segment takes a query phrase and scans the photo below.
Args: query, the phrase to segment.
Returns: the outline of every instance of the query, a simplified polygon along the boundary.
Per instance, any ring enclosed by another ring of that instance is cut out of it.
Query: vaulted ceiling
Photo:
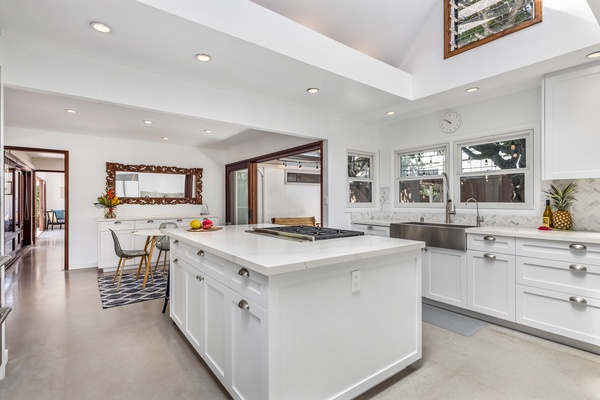
[[[56,0],[51,2],[35,0],[0,0],[0,25],[6,126],[111,136],[145,140],[149,132],[171,138],[170,142],[210,147],[235,144],[236,135],[260,132],[261,127],[232,123],[215,112],[216,118],[206,118],[192,110],[173,111],[166,106],[171,99],[156,86],[156,100],[151,107],[111,101],[108,89],[85,86],[94,84],[95,72],[90,70],[90,84],[77,75],[72,82],[59,82],[51,75],[42,85],[43,65],[31,65],[48,54],[48,68],[56,68],[54,54],[62,54],[64,59],[86,60],[109,69],[116,65],[136,76],[137,71],[189,85],[190,89],[231,98],[232,103],[271,105],[326,116],[336,116],[376,126],[380,126],[540,85],[542,74],[587,62],[584,54],[600,48],[599,6],[597,0],[544,0],[544,23],[447,60],[442,57],[442,4],[439,0],[401,1],[378,0],[364,1],[330,0],[223,0],[173,1],[153,0]],[[95,20],[109,24],[114,30],[108,35],[99,34],[88,27]],[[213,59],[208,63],[199,63],[193,56],[201,52],[210,54]],[[463,90],[474,83],[482,88],[475,96],[467,95]],[[86,109],[75,118],[64,114],[64,108]],[[140,124],[140,120],[157,120],[163,122],[149,127]],[[316,95],[307,95],[306,89],[317,86],[322,90]],[[392,119],[384,113],[394,109],[397,113]],[[125,79],[115,73],[115,81]]]

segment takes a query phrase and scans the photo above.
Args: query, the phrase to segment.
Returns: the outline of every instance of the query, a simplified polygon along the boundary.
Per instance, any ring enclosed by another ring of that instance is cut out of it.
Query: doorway
[[[226,223],[236,225],[269,222],[272,216],[282,217],[299,215],[270,215],[274,212],[285,213],[281,211],[272,211],[278,209],[277,203],[285,202],[282,196],[290,195],[290,193],[301,193],[303,197],[309,192],[315,192],[310,201],[314,203],[314,207],[287,207],[286,212],[291,213],[298,213],[310,212],[315,214],[316,219],[322,223],[323,219],[323,142],[319,141],[242,161],[226,165]],[[275,176],[277,190],[275,196],[280,197],[274,201],[270,196],[274,186],[268,186],[266,180],[267,168],[271,168],[268,176]],[[292,194],[294,200],[303,201],[299,196]]]
[[[68,271],[69,237],[69,191],[68,187],[69,151],[25,147],[5,146],[4,150],[5,162],[9,165],[8,159],[20,169],[27,171],[26,179],[22,181],[20,192],[20,199],[12,199],[13,208],[18,207],[20,211],[11,211],[7,196],[5,194],[5,217],[10,210],[16,221],[20,221],[22,228],[22,242],[23,246],[14,253],[17,257],[28,246],[36,243],[36,239],[45,231],[50,232],[57,229],[56,235],[65,236],[58,242],[63,244],[63,269]],[[18,175],[7,170],[5,165],[5,181]],[[6,230],[6,217],[5,220],[5,247],[9,244],[7,235],[12,234]],[[55,210],[51,215],[47,212],[51,210]],[[8,246],[4,253],[9,254]],[[62,218],[54,218],[55,214]],[[17,187],[13,182],[12,186]],[[8,184],[5,189],[9,189]]]

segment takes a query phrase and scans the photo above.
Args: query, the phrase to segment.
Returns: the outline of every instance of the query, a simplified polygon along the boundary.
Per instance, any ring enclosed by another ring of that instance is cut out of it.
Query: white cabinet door
[[[545,77],[544,85],[544,131],[542,137],[542,180],[594,178],[600,177],[600,165],[597,161],[597,150],[600,146],[600,137],[598,133],[597,108],[600,103],[600,64],[596,63],[590,67],[577,68]]]
[[[467,308],[467,283],[466,254],[464,251],[428,247],[423,250],[422,267],[423,265],[423,296],[434,300],[464,308]]]
[[[468,250],[467,253],[468,309],[485,314],[514,322],[515,318],[515,256],[503,254]]]
[[[185,269],[183,261],[180,260],[172,256],[170,266],[170,317],[179,327],[185,333],[186,317],[186,275],[187,273]]]
[[[235,292],[230,291],[229,305],[232,324],[231,329],[231,389],[238,399],[267,399],[268,381],[267,358],[268,333],[267,328],[267,311]]]
[[[199,271],[184,261],[181,261],[185,267],[185,280],[186,290],[185,288],[186,317],[185,332],[190,342],[199,354],[202,354],[204,319],[203,308],[201,305],[204,292],[204,284],[203,286],[204,277]]]
[[[229,377],[230,363],[229,365],[230,352],[229,345],[230,325],[229,302],[229,289],[219,282],[210,277],[206,276],[203,282],[204,289],[202,298],[199,304],[202,309],[204,328],[202,338],[202,351],[201,355],[216,376],[223,382]]]

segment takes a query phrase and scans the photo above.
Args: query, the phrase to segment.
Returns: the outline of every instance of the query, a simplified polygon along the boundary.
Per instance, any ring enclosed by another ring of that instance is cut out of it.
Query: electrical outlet
[[[351,290],[352,292],[356,292],[360,291],[361,287],[361,274],[360,270],[356,270],[351,272]]]

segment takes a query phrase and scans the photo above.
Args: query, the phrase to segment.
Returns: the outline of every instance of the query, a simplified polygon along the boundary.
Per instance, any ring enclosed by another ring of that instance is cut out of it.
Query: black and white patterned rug
[[[139,279],[135,279],[135,273],[124,274],[121,283],[120,287],[117,291],[117,282],[113,283],[113,275],[98,277],[98,285],[103,309],[111,308],[154,299],[164,298],[167,280],[166,275],[163,277],[162,273],[158,272],[154,275],[154,285],[149,276],[145,289],[142,289],[143,277],[141,273]]]

